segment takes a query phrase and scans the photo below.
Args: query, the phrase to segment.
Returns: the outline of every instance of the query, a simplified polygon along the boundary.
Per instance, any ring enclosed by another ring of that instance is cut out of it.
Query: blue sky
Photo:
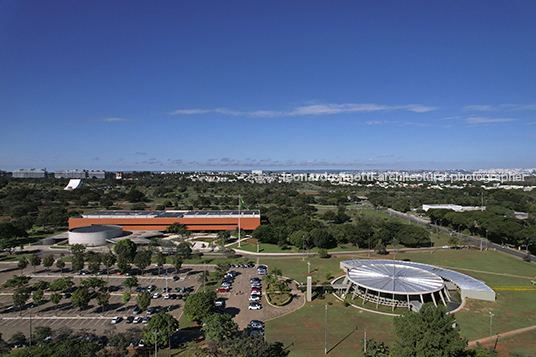
[[[535,1],[201,1],[31,1],[7,0],[0,2],[0,169],[9,171],[20,168],[134,170],[188,170],[388,169],[533,168],[536,149],[536,33],[534,29]]]

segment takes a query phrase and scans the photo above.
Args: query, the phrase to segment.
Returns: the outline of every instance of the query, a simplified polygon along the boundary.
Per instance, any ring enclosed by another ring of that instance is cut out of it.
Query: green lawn
[[[291,350],[291,356],[307,356],[324,354],[324,324],[325,304],[332,301],[333,305],[328,305],[328,325],[331,320],[335,327],[328,329],[328,350],[337,345],[329,354],[333,356],[354,355],[360,346],[363,336],[363,329],[367,327],[367,336],[391,344],[392,317],[361,311],[351,307],[346,308],[331,295],[324,300],[316,300],[297,311],[267,323],[267,338],[269,342],[280,341]],[[447,267],[485,281],[489,286],[530,286],[530,280],[536,276],[536,264],[527,263],[507,255],[493,251],[463,250],[449,250],[429,252],[398,253],[397,258]],[[466,305],[456,316],[462,335],[470,341],[489,336],[489,310],[496,315],[493,319],[494,333],[503,333],[536,324],[536,291],[497,291],[497,300],[493,302],[468,299]],[[285,276],[304,283],[307,276],[307,261],[311,262],[311,276],[320,282],[324,282],[326,273],[333,275],[341,275],[342,271],[339,267],[339,261],[355,259],[352,257],[325,259],[311,258],[304,261],[300,258],[263,258],[259,261],[271,268],[278,267]],[[498,345],[502,355],[507,356],[509,351],[533,355],[535,351],[533,340],[528,337],[535,336],[536,332],[529,332],[517,337],[510,337]],[[372,256],[373,259],[392,258],[392,254],[386,257]],[[357,324],[360,330],[352,332]]]
[[[268,342],[280,341],[291,351],[290,356],[317,356],[324,355],[325,337],[326,305],[327,307],[327,348],[329,356],[356,356],[361,348],[364,336],[364,329],[367,328],[367,338],[373,338],[384,341],[388,340],[392,329],[392,317],[368,313],[363,313],[351,307],[346,307],[332,296],[328,295],[324,300],[317,299],[291,314],[266,322],[266,337]]]

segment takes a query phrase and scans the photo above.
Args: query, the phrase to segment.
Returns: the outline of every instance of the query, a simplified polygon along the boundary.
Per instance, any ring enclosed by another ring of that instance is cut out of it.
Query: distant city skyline
[[[78,169],[115,171],[272,170],[419,170],[536,168],[536,69],[536,35],[533,25],[536,5],[534,1],[499,2],[479,1],[346,2],[304,1],[240,2],[196,1],[124,2],[51,0],[0,2],[0,171],[46,167],[49,172]]]

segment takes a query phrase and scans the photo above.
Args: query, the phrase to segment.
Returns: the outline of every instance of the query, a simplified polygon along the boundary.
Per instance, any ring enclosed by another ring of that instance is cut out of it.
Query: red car
[[[220,287],[218,290],[218,292],[228,292],[229,290],[229,288],[227,287]]]
[[[250,292],[252,293],[253,292],[259,292],[260,294],[261,290],[261,289],[256,288],[252,288]]]

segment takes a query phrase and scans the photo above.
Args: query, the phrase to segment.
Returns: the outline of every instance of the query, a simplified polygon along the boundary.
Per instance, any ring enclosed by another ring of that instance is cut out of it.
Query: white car
[[[252,295],[249,297],[249,301],[259,301],[261,299],[260,295]]]
[[[112,320],[112,324],[116,324],[120,322],[122,319],[123,318],[119,316],[115,316]]]
[[[257,310],[261,309],[261,304],[257,302],[253,302],[249,303],[248,309],[251,310]]]
[[[164,299],[170,299],[170,293],[166,293],[164,297]]]
[[[161,294],[159,293],[154,293],[152,297],[152,298],[156,299],[161,297]]]
[[[259,291],[253,290],[252,292],[251,290],[251,295],[261,296],[263,294]]]
[[[142,317],[140,316],[136,316],[133,321],[133,323],[137,324],[142,322]]]

